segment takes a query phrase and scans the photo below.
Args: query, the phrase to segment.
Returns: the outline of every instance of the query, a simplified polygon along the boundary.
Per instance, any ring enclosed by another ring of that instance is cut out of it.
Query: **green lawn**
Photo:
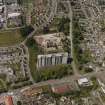
[[[30,55],[29,67],[30,65],[31,74],[34,80],[37,78],[35,77],[36,75],[36,63],[37,59],[36,61],[37,57],[37,54],[35,49],[33,48],[29,48],[29,52],[31,56]]]
[[[36,79],[38,75],[37,76],[37,72],[36,68],[37,70],[36,66],[37,60],[37,55],[41,53],[42,53],[42,49],[39,48],[37,44],[33,38],[29,38],[26,43],[27,48],[28,46],[29,52],[29,56],[30,54],[29,60],[29,64],[30,68],[31,72],[30,70],[32,76],[35,81]]]
[[[7,87],[5,83],[1,78],[0,80],[0,92],[2,92],[8,89],[7,88]]]
[[[9,46],[17,44],[23,41],[25,39],[21,36],[21,32],[18,30],[20,29],[16,30],[4,31],[2,31],[0,33],[0,46]]]

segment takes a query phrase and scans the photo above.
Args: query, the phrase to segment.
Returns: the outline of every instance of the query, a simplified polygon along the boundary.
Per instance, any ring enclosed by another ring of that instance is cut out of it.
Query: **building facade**
[[[54,53],[54,54],[40,55],[38,55],[37,62],[37,68],[48,67],[48,66],[52,66],[60,64],[67,64],[68,58],[68,53]]]

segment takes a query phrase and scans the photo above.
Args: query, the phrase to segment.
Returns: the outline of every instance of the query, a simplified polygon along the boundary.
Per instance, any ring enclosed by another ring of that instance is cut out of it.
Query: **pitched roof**
[[[13,105],[13,101],[11,96],[5,96],[5,105]]]
[[[71,90],[70,86],[67,84],[57,84],[53,86],[52,87],[52,91],[55,93],[60,94],[68,92]]]

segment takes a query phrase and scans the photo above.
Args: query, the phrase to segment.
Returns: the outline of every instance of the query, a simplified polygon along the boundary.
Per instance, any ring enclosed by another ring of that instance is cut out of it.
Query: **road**
[[[70,27],[69,31],[70,29],[69,33],[69,37],[68,38],[70,39],[71,45],[71,50],[70,48],[71,52],[71,57],[73,58],[72,67],[74,71],[74,75],[77,76],[79,76],[80,75],[76,66],[75,59],[74,61],[75,57],[74,53],[74,49],[73,45],[74,47],[73,42],[73,29],[72,31],[73,27],[73,16],[72,9],[70,1],[66,1],[68,2],[69,10],[69,15],[68,13],[70,21],[69,27],[70,25],[69,29]]]
[[[28,72],[30,78],[30,82],[31,80],[33,84],[34,82],[34,81],[32,77],[31,72],[29,65],[29,53],[28,49],[26,45],[24,45],[26,52],[28,60],[28,65],[27,63],[28,66],[27,71],[28,69],[27,73]]]
[[[33,85],[30,86],[34,86],[36,87],[46,85],[51,85],[59,83],[63,83],[61,82],[65,83],[63,82],[69,82],[74,84],[76,81],[77,80],[84,77],[91,78],[91,77],[95,77],[99,78],[100,76],[105,75],[105,71],[102,71],[98,72],[94,72],[82,75],[83,76],[78,75],[78,76],[73,75],[71,76],[65,77],[61,79],[57,79],[53,80],[43,81],[38,83],[34,83]],[[29,87],[31,87],[29,86],[24,87],[22,88],[9,91],[10,94],[11,91],[14,95],[18,94],[16,95],[20,94],[20,92]],[[5,94],[0,94],[3,95],[9,94],[7,93],[3,93]]]

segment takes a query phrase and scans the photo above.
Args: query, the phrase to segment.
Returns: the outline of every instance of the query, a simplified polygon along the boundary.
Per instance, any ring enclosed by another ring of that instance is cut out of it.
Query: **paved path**
[[[74,59],[75,59],[74,56],[74,51],[73,38],[73,29],[72,31],[73,27],[73,14],[70,1],[66,1],[68,2],[69,10],[70,12],[69,13],[70,25],[69,23],[70,29],[69,36],[71,44],[71,50],[70,48],[71,52],[71,57]],[[77,77],[78,76],[80,75],[76,66],[76,65],[75,61],[73,59],[72,65],[73,71],[74,69],[74,73]]]
[[[29,53],[28,49],[26,45],[24,45],[27,55],[28,61],[28,66],[27,70],[28,68],[28,73],[31,81],[32,81],[33,84],[34,82],[34,81],[32,77],[31,72],[29,65]]]

